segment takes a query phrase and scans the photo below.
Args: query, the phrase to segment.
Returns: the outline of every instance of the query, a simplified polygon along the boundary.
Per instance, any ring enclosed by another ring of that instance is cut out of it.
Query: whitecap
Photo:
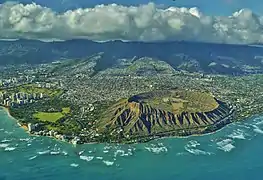
[[[255,127],[254,132],[261,134],[263,134],[263,130],[259,129],[260,128],[256,128]]]
[[[263,134],[263,130],[258,127],[259,126],[253,125],[254,129],[253,128],[254,132],[261,134]]]
[[[66,156],[67,155],[69,154],[65,151],[62,151],[62,154]]]
[[[200,143],[198,141],[192,140],[191,141],[190,140],[186,146],[188,147],[192,147],[197,148],[195,147],[200,146]]]
[[[234,142],[230,139],[225,139],[219,142],[217,142],[217,144],[219,147],[218,148],[226,152],[230,152],[231,150],[235,148],[235,147],[232,143]]]
[[[13,147],[7,147],[6,146],[5,151],[13,151],[17,148]]]
[[[94,159],[94,157],[92,156],[82,156],[84,155],[80,156],[80,159],[84,160],[89,162],[90,161]]]
[[[96,159],[101,160],[104,158],[102,157],[96,157]]]
[[[30,140],[30,138],[20,138],[20,141],[26,141],[26,142]]]
[[[253,121],[257,123],[255,124],[262,124],[263,122],[263,121],[262,117],[256,117],[258,118],[254,118]]]
[[[251,127],[251,126],[247,124],[248,125],[243,124],[239,124],[236,126],[248,129],[252,128]]]
[[[0,148],[5,148],[9,146],[9,144],[0,144]]]
[[[32,156],[34,157],[30,157],[29,160],[32,160],[36,158],[38,156]]]
[[[131,149],[128,149],[129,152],[135,151],[135,148]]]
[[[245,136],[245,132],[239,129],[235,130],[233,130],[235,131],[231,134],[227,136],[234,139],[240,139],[245,140],[246,139]]]
[[[157,154],[159,154],[163,152],[167,152],[169,150],[165,147],[145,147],[145,149],[146,149],[150,152]]]
[[[50,150],[45,150],[47,151],[44,151],[36,152],[40,155],[42,155],[50,153]]]
[[[106,146],[105,145],[104,150],[110,150],[111,148],[111,146]]]
[[[73,163],[69,165],[72,167],[78,167],[80,165],[78,164]]]
[[[105,153],[106,153],[110,152],[107,150],[102,151]]]
[[[82,155],[84,153],[84,149],[83,151],[81,151],[77,154]]]
[[[53,155],[59,155],[61,153],[58,151],[51,151],[50,154]]]
[[[27,144],[27,146],[31,146],[31,144]]]
[[[125,155],[125,151],[123,150],[118,150],[114,152],[114,157],[118,157],[117,156],[119,153],[121,157],[124,153]]]
[[[260,121],[255,123],[257,125],[262,125],[263,124],[263,120]]]
[[[5,139],[0,142],[2,143],[11,142],[11,140]]]
[[[114,163],[115,162],[109,161],[104,160],[103,163],[107,165],[108,166],[112,166]]]
[[[211,152],[207,152],[199,149],[193,149],[186,147],[185,146],[185,150],[192,154],[197,155],[211,155],[212,153]]]

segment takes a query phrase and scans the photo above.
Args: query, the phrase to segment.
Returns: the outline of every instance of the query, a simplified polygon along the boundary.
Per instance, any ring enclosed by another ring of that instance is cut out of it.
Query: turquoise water
[[[9,118],[5,112],[0,109],[0,180],[45,180],[49,179],[64,180],[71,180],[75,178],[79,180],[140,180],[150,179],[153,180],[165,179],[174,180],[211,179],[215,180],[230,179],[261,179],[263,167],[263,159],[262,155],[263,149],[263,116],[254,117],[244,122],[230,125],[218,132],[213,134],[199,137],[180,138],[171,138],[159,140],[144,144],[136,145],[119,145],[93,144],[74,147],[68,144],[43,137],[33,137],[25,133],[23,129],[19,128],[14,119]]]

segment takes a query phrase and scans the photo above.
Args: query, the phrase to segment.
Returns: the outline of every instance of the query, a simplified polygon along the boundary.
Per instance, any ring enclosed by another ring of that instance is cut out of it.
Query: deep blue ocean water
[[[36,137],[30,136],[22,129],[18,127],[15,120],[9,117],[5,111],[0,110],[0,180],[46,180],[50,179],[59,180],[100,180],[144,180],[148,179],[155,180],[192,180],[196,179],[209,180],[226,180],[230,179],[245,180],[262,179],[263,171],[263,116],[259,116],[248,119],[246,121],[232,124],[213,134],[202,136],[183,138],[168,138],[150,142],[145,144],[131,145],[118,145],[96,144],[82,145],[75,147],[72,145],[44,137]]]

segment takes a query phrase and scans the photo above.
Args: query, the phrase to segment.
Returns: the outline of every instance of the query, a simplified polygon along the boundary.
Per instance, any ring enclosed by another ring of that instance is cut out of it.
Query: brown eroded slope
[[[133,96],[128,99],[123,99],[107,109],[99,122],[98,126],[99,132],[108,134],[115,139],[132,139],[142,137],[164,136],[173,135],[187,135],[206,132],[207,128],[213,126],[218,126],[218,124],[225,123],[232,112],[231,108],[225,103],[218,100],[208,93],[202,92],[179,90],[166,90],[164,91],[156,91]]]

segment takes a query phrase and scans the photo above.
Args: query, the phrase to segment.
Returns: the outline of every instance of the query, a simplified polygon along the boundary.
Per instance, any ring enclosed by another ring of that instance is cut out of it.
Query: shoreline
[[[2,109],[7,113],[8,117],[13,118],[11,119],[17,120],[12,116],[11,116],[9,108],[4,106],[0,105],[1,110]]]
[[[170,136],[160,136],[157,138],[150,138],[150,136],[149,135],[149,140],[147,137],[140,139],[143,141],[138,140],[137,142],[125,142],[127,143],[116,142],[110,143],[112,142],[86,142],[80,143],[84,145],[89,144],[100,144],[104,143],[115,144],[141,144],[146,143],[150,141],[161,139],[172,138],[186,138],[200,136],[205,136],[213,134],[220,131],[224,128],[231,124],[237,122],[241,122],[239,121],[232,121],[232,122],[224,124],[224,125],[214,131],[198,134],[199,133],[195,133],[184,136],[177,135],[173,136],[172,135]],[[27,132],[29,136],[31,136],[46,137],[51,138],[57,141],[64,142],[68,143],[72,145],[77,145],[73,143],[74,142],[64,140],[57,138],[54,136],[46,136],[38,135],[31,133],[28,131],[28,127],[25,125],[20,124],[18,120],[12,116],[11,116],[9,107],[6,107],[2,105],[0,105],[0,109],[2,109],[8,116],[10,118],[16,121],[16,122],[19,126],[21,128]],[[253,115],[248,118],[251,119],[249,118],[260,116],[258,115]],[[243,120],[240,121],[244,121],[244,118]]]
[[[28,131],[28,127],[24,125],[21,125],[16,118],[15,118],[10,114],[10,110],[9,107],[8,107],[1,105],[0,104],[0,108],[5,112],[7,113],[5,114],[7,114],[9,118],[13,119],[15,122],[16,120],[16,122],[19,126],[19,127],[23,129],[28,133],[30,134]]]

